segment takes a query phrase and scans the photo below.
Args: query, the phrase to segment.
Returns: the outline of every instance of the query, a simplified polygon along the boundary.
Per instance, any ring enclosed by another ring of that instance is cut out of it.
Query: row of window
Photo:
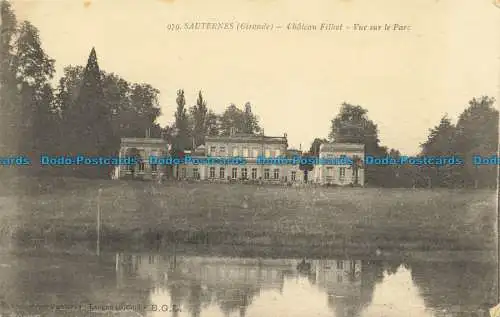
[[[346,172],[346,168],[344,167],[340,167],[339,170],[339,179],[341,180],[345,178]],[[331,179],[333,178],[333,174],[334,168],[332,167],[327,167],[327,172],[326,177]]]
[[[144,162],[140,162],[138,163],[137,164],[137,172],[144,172],[145,170],[145,164]],[[125,169],[131,171],[136,171],[136,167],[132,165],[125,165]],[[153,172],[157,172],[158,166],[157,168],[157,164],[152,164],[151,167],[151,171]]]
[[[339,179],[341,180],[345,178],[346,172],[346,167],[339,167]],[[210,167],[209,172],[209,178],[216,178],[216,171],[215,167]],[[248,172],[247,168],[241,168],[241,178],[246,179],[248,178]],[[234,179],[238,178],[238,172],[237,168],[233,168],[231,172],[231,177]],[[141,161],[138,165],[138,172],[145,172],[145,164]],[[333,178],[333,168],[328,166],[327,171],[327,178]],[[257,169],[252,167],[251,172],[251,179],[257,179]],[[225,178],[225,168],[221,167],[219,170],[219,178]],[[270,179],[270,169],[264,169],[264,179]],[[273,179],[279,179],[279,169],[274,169],[273,174]],[[151,165],[151,172],[157,172],[157,166],[158,165],[155,164]],[[193,175],[196,179],[199,172],[196,167],[193,171]],[[294,181],[296,177],[296,172],[292,170],[291,175],[292,181]],[[185,169],[183,169],[183,170],[185,174]]]
[[[256,158],[258,157],[260,152],[259,148],[247,149],[249,148],[243,148],[240,152],[240,148],[233,148],[232,153],[232,157],[239,157],[237,156]],[[226,146],[220,146],[217,153],[217,146],[211,146],[209,150],[209,155],[214,156],[226,156]],[[279,149],[275,150],[266,149],[264,152],[264,157],[278,157],[281,155],[281,151]]]
[[[341,180],[345,178],[346,172],[346,167],[339,167],[339,179]],[[209,178],[216,178],[216,171],[215,167],[210,167],[209,172]],[[248,172],[247,168],[241,168],[241,178],[246,179],[248,178]],[[231,178],[235,179],[238,178],[238,168],[232,168],[231,173]],[[257,179],[257,168],[251,168],[251,179]],[[138,172],[145,172],[145,164],[141,161],[138,165]],[[328,166],[327,171],[327,178],[333,178],[333,168]],[[221,167],[219,170],[219,178],[224,179],[225,177],[225,168]],[[270,169],[264,169],[264,179],[270,179]],[[279,169],[273,169],[273,179],[279,179]],[[193,177],[199,178],[199,172],[197,168],[193,168]],[[151,165],[151,172],[157,172],[157,166],[158,165],[155,164]],[[291,180],[295,181],[296,176],[296,172],[292,170],[291,175]],[[185,178],[185,169],[183,171],[184,175],[181,177]]]
[[[247,168],[241,168],[241,173],[238,177],[238,168],[231,168],[231,178],[234,179],[242,178],[243,179],[249,179],[249,174]],[[209,167],[209,179],[216,179],[216,167]],[[221,180],[226,178],[226,172],[224,167],[220,167],[218,172],[218,176]],[[257,168],[252,168],[250,172],[250,179],[257,180]],[[272,173],[273,179],[278,180],[280,177],[280,169],[274,169]],[[267,180],[271,178],[271,173],[270,169],[265,168],[263,178]],[[193,178],[199,179],[200,177],[198,168],[193,168]],[[181,174],[181,178],[186,178],[186,169],[182,167]],[[291,180],[294,181],[296,180],[296,171],[291,171]]]

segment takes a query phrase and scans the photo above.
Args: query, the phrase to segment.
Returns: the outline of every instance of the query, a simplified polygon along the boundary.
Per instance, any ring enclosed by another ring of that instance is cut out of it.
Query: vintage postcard
[[[315,0],[310,2],[287,0],[0,0],[0,316],[161,316],[236,317],[293,316],[382,317],[500,316],[498,248],[500,49],[500,3],[495,0]]]

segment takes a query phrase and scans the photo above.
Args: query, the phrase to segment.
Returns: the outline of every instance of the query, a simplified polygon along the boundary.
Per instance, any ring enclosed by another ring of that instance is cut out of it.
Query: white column
[[[119,177],[121,177],[123,173],[127,171],[128,169],[126,165],[124,164],[120,164],[119,173]],[[122,158],[125,157],[128,150],[128,148],[126,147],[122,147],[120,151],[120,155]]]

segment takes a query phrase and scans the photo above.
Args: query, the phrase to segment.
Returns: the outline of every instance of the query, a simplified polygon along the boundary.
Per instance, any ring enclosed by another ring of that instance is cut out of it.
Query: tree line
[[[100,166],[91,168],[76,166],[70,168],[50,169],[42,168],[37,164],[40,154],[65,155],[80,154],[102,156],[117,155],[121,137],[144,137],[147,130],[151,137],[165,138],[172,146],[172,155],[182,155],[185,150],[192,150],[205,143],[205,136],[228,135],[233,127],[240,133],[252,134],[262,132],[258,117],[252,111],[251,103],[247,102],[241,108],[232,103],[219,115],[209,108],[201,90],[194,104],[188,106],[183,89],[177,90],[175,120],[170,126],[161,127],[156,121],[160,115],[159,90],[146,83],[132,83],[116,74],[103,71],[99,68],[96,50],[92,48],[85,67],[70,65],[64,68],[61,78],[55,79],[55,62],[43,49],[38,29],[28,21],[18,22],[9,1],[1,0],[0,48],[0,109],[1,127],[0,152],[3,156],[21,154],[29,156],[34,164],[31,169],[22,169],[24,173],[37,175],[45,173],[95,178],[110,177],[111,167]],[[460,166],[385,166],[353,164],[352,169],[365,168],[366,182],[370,186],[388,187],[496,187],[497,166],[476,166],[472,164],[472,155],[491,155],[498,151],[498,111],[493,107],[495,100],[487,96],[472,99],[455,124],[445,115],[438,124],[429,131],[428,139],[422,142],[420,155],[435,156],[457,155],[464,158],[465,164]],[[317,156],[322,143],[334,141],[365,144],[366,155],[399,157],[401,153],[380,144],[378,126],[368,117],[366,109],[358,105],[343,103],[338,115],[332,119],[329,136],[322,138],[315,138],[307,155]],[[304,166],[304,170],[311,170],[314,166]],[[4,174],[10,169],[1,169]]]
[[[497,184],[498,167],[494,165],[474,165],[472,160],[473,155],[490,156],[497,154],[499,143],[498,135],[499,131],[499,111],[494,108],[495,98],[484,96],[478,98],[472,98],[464,110],[460,115],[455,125],[448,116],[444,115],[436,126],[430,129],[428,137],[420,145],[421,150],[417,156],[456,156],[463,159],[464,164],[460,165],[429,166],[395,165],[365,165],[366,184],[379,187],[422,187],[473,188],[495,188]],[[318,155],[321,144],[332,141],[341,142],[361,143],[365,145],[366,155],[398,158],[402,156],[399,150],[380,145],[377,125],[367,117],[368,111],[360,106],[347,103],[343,103],[339,113],[331,122],[330,132],[327,138],[316,138],[312,143],[309,153],[314,156]],[[352,169],[359,168],[354,163]]]
[[[74,166],[62,169],[42,169],[37,163],[41,154],[104,156],[117,155],[122,137],[144,137],[147,130],[151,137],[162,137],[175,145],[175,149],[192,149],[204,143],[204,135],[225,135],[234,126],[241,132],[253,133],[260,130],[257,117],[252,114],[250,103],[245,104],[243,111],[232,103],[221,115],[209,110],[201,92],[195,105],[187,108],[183,90],[178,91],[175,123],[170,126],[162,127],[156,122],[161,113],[158,100],[159,90],[146,83],[132,83],[116,74],[103,71],[99,68],[96,50],[92,48],[85,67],[70,65],[64,68],[61,78],[55,79],[55,62],[43,49],[38,29],[28,21],[19,22],[8,0],[1,0],[0,45],[0,106],[1,128],[0,151],[4,156],[21,154],[29,156],[33,164],[31,169],[23,169],[22,173],[37,175],[44,173],[95,178],[108,177],[112,171],[110,167],[88,167]],[[5,175],[7,169],[1,169]]]
[[[217,114],[212,110],[208,109],[207,103],[200,90],[195,104],[188,109],[186,106],[186,100],[184,90],[178,90],[176,99],[177,107],[175,114],[175,121],[171,126],[167,126],[164,130],[164,137],[172,144],[173,152],[182,155],[183,150],[193,150],[201,145],[205,145],[205,136],[220,136],[229,135],[233,127],[238,133],[249,134],[255,134],[262,130],[260,126],[258,117],[252,112],[252,108],[250,102],[245,103],[243,109],[238,108],[235,104],[230,104],[222,114]]]

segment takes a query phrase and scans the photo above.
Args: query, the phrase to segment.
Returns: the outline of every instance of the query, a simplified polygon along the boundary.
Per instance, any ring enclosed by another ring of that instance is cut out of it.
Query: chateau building
[[[290,159],[302,156],[301,151],[288,149],[288,142],[286,133],[282,136],[267,136],[263,134],[250,134],[238,133],[233,128],[228,136],[210,136],[205,138],[205,144],[198,147],[193,151],[185,151],[185,158],[190,157],[192,161],[172,166],[170,175],[175,179],[184,180],[194,180],[214,182],[259,182],[280,184],[285,183],[302,183],[306,181],[305,173],[301,170],[299,162],[295,164],[280,162],[272,159]],[[348,185],[363,186],[365,177],[362,162],[365,156],[364,144],[348,143],[328,143],[320,145],[319,160],[308,174],[308,182],[324,185]],[[121,138],[120,157],[138,157],[137,165],[122,165],[115,168],[114,178],[135,178],[153,180],[161,178],[167,169],[165,165],[150,164],[149,158],[153,156],[165,158],[169,156],[169,146],[165,140],[158,138],[151,138],[147,132],[145,138]],[[343,157],[348,158],[345,162],[329,163],[324,164],[321,160],[334,160]],[[208,163],[202,162],[212,158],[217,158],[217,162]],[[264,164],[261,159],[271,159]],[[203,161],[196,165],[196,160]]]
[[[365,157],[365,149],[364,144],[350,143],[325,143],[320,146],[319,159],[337,159],[343,157],[347,158],[353,163],[338,164],[334,165],[324,164],[320,164],[313,169],[314,178],[314,182],[323,185],[329,184],[338,185],[347,185],[364,186],[364,182],[365,178],[363,164]]]
[[[284,158],[288,155],[287,148],[288,146],[287,135],[280,137],[265,136],[264,134],[251,134],[237,133],[233,128],[229,136],[216,136],[206,137],[204,146],[201,146],[191,153],[185,153],[194,159],[221,158],[242,158],[247,163],[243,164],[239,163],[235,160],[218,164],[202,164],[198,165],[188,164],[180,165],[178,178],[183,179],[192,179],[207,180],[217,182],[246,181],[261,181],[271,183],[280,183],[301,181],[302,180],[297,166],[286,164],[263,164],[258,162],[259,158],[276,158],[280,157]]]

